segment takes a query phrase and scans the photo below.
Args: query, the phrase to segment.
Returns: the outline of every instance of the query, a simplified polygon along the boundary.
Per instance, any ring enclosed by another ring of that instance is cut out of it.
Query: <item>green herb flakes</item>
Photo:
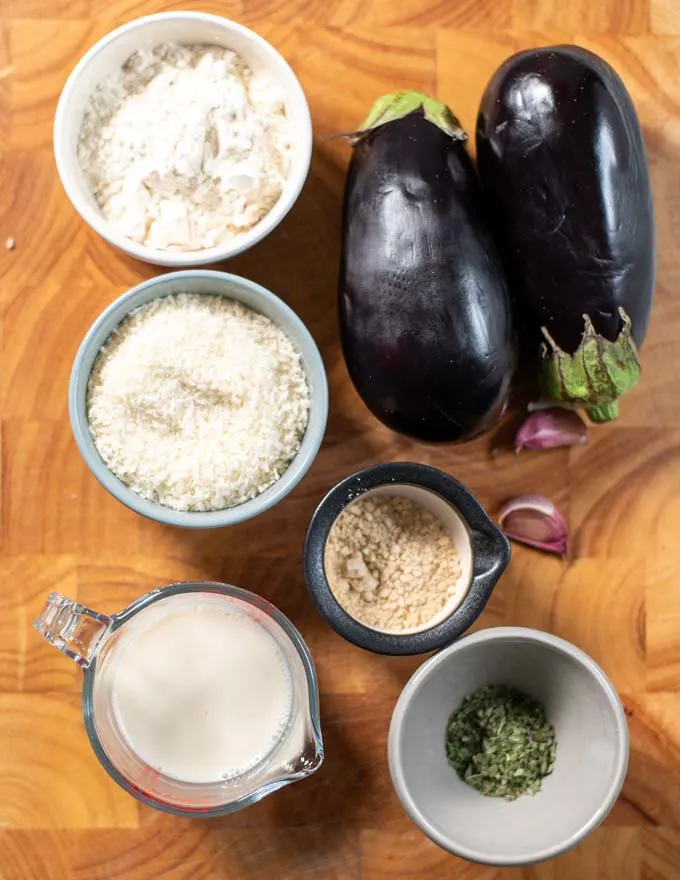
[[[487,685],[467,696],[449,718],[446,731],[446,748],[448,759],[462,780],[485,795],[513,800],[522,795],[534,795],[540,790],[542,779],[553,771],[556,752],[556,742],[554,728],[547,720],[543,706],[527,694],[505,685]]]

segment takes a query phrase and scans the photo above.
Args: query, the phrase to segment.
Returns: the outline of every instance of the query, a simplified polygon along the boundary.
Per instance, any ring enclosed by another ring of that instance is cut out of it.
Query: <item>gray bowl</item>
[[[262,286],[236,275],[208,270],[188,270],[162,275],[141,283],[113,302],[96,320],[86,335],[77,353],[71,375],[69,389],[69,413],[73,434],[80,452],[93,475],[116,499],[139,514],[162,523],[187,528],[214,528],[232,525],[254,517],[272,507],[290,492],[306,473],[316,456],[323,438],[328,414],[328,392],[326,374],[321,356],[313,338],[301,320],[287,304]],[[308,426],[299,451],[285,472],[276,483],[256,497],[240,505],[211,512],[184,512],[147,500],[131,490],[108,468],[97,451],[89,429],[86,404],[87,388],[90,372],[99,350],[114,329],[129,312],[159,297],[181,292],[217,294],[236,300],[269,318],[287,334],[300,353],[310,389],[310,409]]]
[[[577,845],[603,821],[618,797],[626,775],[629,749],[629,735],[624,711],[614,687],[597,664],[577,647],[555,636],[532,629],[517,627],[498,627],[468,635],[425,662],[409,680],[396,705],[390,727],[388,745],[390,771],[395,790],[410,817],[430,839],[449,852],[472,861],[493,865],[518,866],[552,858]],[[445,756],[446,721],[465,696],[486,684],[507,683],[532,695],[545,706],[547,717],[556,730],[557,752],[554,772],[544,780],[541,792],[511,802],[485,796],[460,780]]]

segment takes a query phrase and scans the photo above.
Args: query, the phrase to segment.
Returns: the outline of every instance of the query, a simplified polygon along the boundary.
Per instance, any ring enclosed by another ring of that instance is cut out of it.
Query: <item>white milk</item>
[[[287,725],[292,710],[292,689],[289,669],[280,647],[265,628],[221,599],[203,594],[187,594],[150,606],[140,617],[137,627],[134,618],[122,633],[118,656],[112,674],[112,700],[115,717],[130,747],[143,761],[162,774],[184,782],[208,783],[236,777],[262,761],[278,742]]]

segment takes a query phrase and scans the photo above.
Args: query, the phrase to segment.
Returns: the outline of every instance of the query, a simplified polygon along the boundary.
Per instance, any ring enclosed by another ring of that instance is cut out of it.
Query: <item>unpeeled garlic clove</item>
[[[555,407],[540,409],[530,414],[518,430],[515,441],[515,450],[517,454],[524,449],[547,449],[588,443],[588,428],[576,411]]]
[[[504,504],[498,515],[499,525],[509,538],[532,547],[564,557],[568,555],[568,528],[565,518],[554,504],[548,499],[539,495],[522,495]]]

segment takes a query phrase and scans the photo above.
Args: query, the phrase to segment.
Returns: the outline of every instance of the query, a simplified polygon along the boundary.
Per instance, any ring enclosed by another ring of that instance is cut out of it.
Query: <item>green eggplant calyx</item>
[[[447,105],[422,93],[415,91],[401,91],[384,95],[375,102],[359,131],[354,135],[355,139],[359,139],[368,132],[387,123],[400,119],[421,108],[426,119],[427,119],[455,140],[462,141],[467,140],[467,135],[461,126],[458,120]]]
[[[586,411],[587,415],[591,422],[596,423],[603,423],[617,419],[619,414],[619,408],[618,401],[612,402],[614,403],[593,407],[589,407]]]
[[[545,327],[541,329],[547,341],[542,347],[547,395],[554,401],[583,407],[593,422],[604,422],[614,420],[618,415],[617,399],[635,385],[641,372],[635,343],[631,334],[631,320],[621,307],[619,313],[623,323],[622,329],[614,342],[608,340],[597,333],[589,316],[584,314],[585,329],[579,346],[573,354],[568,354],[557,345]]]

